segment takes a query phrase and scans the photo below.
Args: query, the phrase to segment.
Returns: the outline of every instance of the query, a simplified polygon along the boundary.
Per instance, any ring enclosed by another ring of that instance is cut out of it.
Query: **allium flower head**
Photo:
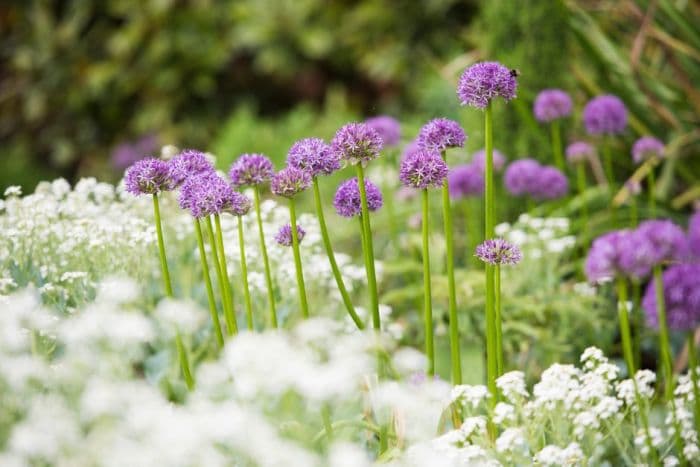
[[[336,133],[331,143],[332,150],[337,156],[340,159],[351,165],[361,164],[365,165],[370,161],[378,157],[383,145],[383,140],[377,131],[365,123],[349,123],[340,128]]]
[[[292,198],[303,191],[310,187],[312,182],[311,175],[307,172],[291,166],[288,166],[272,176],[270,187],[273,194],[288,198]]]
[[[698,261],[700,261],[700,211],[696,211],[691,217],[689,222],[688,229],[688,244],[690,252],[696,259]]]
[[[250,210],[252,206],[251,199],[241,193],[237,192],[232,189],[230,189],[225,198],[222,210],[235,216],[242,216],[247,214]]]
[[[290,247],[293,245],[293,240],[292,235],[291,224],[287,224],[282,226],[276,234],[275,239],[280,245]],[[300,244],[306,233],[304,229],[300,226],[296,224],[297,236],[298,241]]]
[[[399,144],[401,135],[401,127],[399,122],[395,118],[384,115],[373,117],[366,119],[365,123],[376,131],[382,139],[384,146],[395,146]]]
[[[448,183],[450,198],[457,199],[473,196],[479,196],[483,195],[484,189],[484,178],[483,169],[477,165],[473,163],[455,166],[448,172]]]
[[[361,202],[358,179],[352,178],[341,183],[336,192],[333,203],[337,214],[343,217],[353,217],[361,214]],[[383,198],[380,190],[377,186],[367,179],[365,179],[365,190],[367,198],[368,210],[371,212],[378,210],[383,205]]]
[[[460,147],[464,145],[466,138],[465,132],[458,123],[452,120],[444,118],[436,118],[426,123],[420,130],[417,140],[420,149],[433,152],[442,152],[449,148]]]
[[[560,198],[566,195],[569,189],[568,178],[558,168],[551,166],[545,166],[540,168],[536,178],[536,183],[531,187],[530,195],[537,200],[551,200]]]
[[[501,172],[504,168],[506,164],[506,157],[499,151],[494,148],[492,153],[493,157],[493,168],[496,173]],[[472,163],[481,168],[482,171],[484,171],[486,162],[485,161],[486,154],[485,149],[481,149],[472,155]]]
[[[484,262],[494,265],[513,265],[519,263],[522,258],[522,254],[519,248],[515,245],[501,238],[488,239],[476,247],[476,256]]]
[[[441,187],[447,176],[448,168],[442,157],[438,153],[421,150],[407,155],[401,162],[399,176],[401,183],[406,186],[418,189],[436,188]]]
[[[627,110],[621,99],[613,95],[602,95],[594,98],[587,103],[584,109],[583,114],[584,124],[589,134],[596,135],[609,135],[622,133],[625,129],[627,125]]]
[[[588,143],[582,141],[578,141],[572,143],[567,146],[566,151],[566,157],[568,162],[573,165],[589,160],[597,154],[594,147]]]
[[[457,94],[462,104],[482,109],[486,108],[490,101],[495,98],[500,97],[507,101],[516,97],[517,83],[516,77],[517,73],[497,62],[481,62],[468,67],[463,73],[460,79],[457,89]]]
[[[169,161],[170,175],[175,186],[178,187],[189,177],[201,175],[207,173],[213,173],[215,169],[212,163],[203,152],[192,149],[185,149],[178,154]]]
[[[683,265],[675,265],[667,269],[662,276],[668,326],[675,330],[692,330],[700,324],[700,264],[685,264]],[[658,324],[657,304],[654,284],[652,280],[648,285],[641,305],[645,311],[646,320],[649,325],[656,328]]]
[[[173,189],[173,182],[171,178],[168,163],[162,160],[154,158],[148,158],[137,161],[127,169],[125,176],[125,182],[126,190],[134,195],[149,194],[155,194]]]
[[[564,91],[560,89],[547,89],[540,92],[537,96],[534,103],[533,110],[536,119],[541,122],[548,122],[569,116],[572,112],[573,104],[571,97]]]
[[[587,278],[590,283],[598,283],[610,281],[617,277],[638,277],[638,274],[631,274],[628,268],[633,266],[630,261],[631,257],[629,257],[626,265],[624,257],[630,253],[631,245],[631,239],[634,235],[632,231],[628,230],[619,230],[604,234],[596,238],[589,249],[584,268]],[[642,275],[648,274],[648,268],[644,269],[642,264]]]
[[[661,158],[664,156],[665,148],[664,144],[656,138],[649,136],[644,136],[635,141],[632,148],[632,155],[635,163],[640,163],[646,160],[654,158]]]
[[[340,168],[340,161],[336,154],[331,149],[322,139],[316,138],[307,138],[296,142],[290,149],[288,153],[287,160],[288,165],[308,172],[312,177],[331,174]]]
[[[215,214],[219,214],[228,208],[232,208],[234,190],[224,179],[214,172],[212,172],[188,177],[182,185],[180,190],[179,203],[181,208],[189,210],[193,217],[200,218]]]
[[[505,171],[504,178],[504,184],[509,193],[516,196],[528,195],[535,191],[539,183],[538,176],[542,167],[535,159],[520,159],[509,164]]]
[[[667,262],[678,261],[686,258],[688,254],[688,243],[684,232],[681,227],[669,220],[649,220],[641,222],[634,234],[641,236],[638,240],[640,244],[646,241],[650,244],[650,256],[649,261],[652,266]]]
[[[267,157],[261,154],[243,154],[233,163],[229,171],[229,177],[232,183],[235,187],[250,186],[256,186],[268,182],[272,177],[274,173],[274,169],[272,161]]]

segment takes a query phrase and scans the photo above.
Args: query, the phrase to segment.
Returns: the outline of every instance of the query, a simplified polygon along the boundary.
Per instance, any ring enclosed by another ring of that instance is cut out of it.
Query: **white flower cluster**
[[[523,213],[514,224],[502,223],[495,227],[496,236],[502,237],[520,247],[524,254],[524,258],[538,258],[550,254],[559,254],[568,250],[576,244],[576,238],[569,234],[569,219],[564,217],[537,218]]]

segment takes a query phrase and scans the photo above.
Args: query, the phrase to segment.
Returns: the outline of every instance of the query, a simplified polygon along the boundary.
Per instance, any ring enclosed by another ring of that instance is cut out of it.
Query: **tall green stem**
[[[188,354],[186,348],[183,343],[181,335],[179,331],[177,331],[175,339],[178,356],[182,372],[183,377],[189,390],[192,391],[194,388],[194,380],[191,373]]]
[[[485,314],[486,321],[487,361],[487,386],[492,396],[489,400],[491,408],[495,407],[497,396],[496,378],[498,373],[497,360],[497,346],[496,331],[497,327],[495,308],[495,281],[494,266],[486,263],[485,268],[486,292],[485,303],[486,307]],[[485,232],[484,239],[493,239],[495,226],[494,211],[493,149],[493,136],[492,107],[490,102],[485,109],[485,206],[484,214],[485,218]]]
[[[656,304],[659,332],[659,344],[664,376],[665,390],[665,401],[672,400],[674,387],[672,351],[670,343],[666,314],[666,310],[661,267],[657,264],[653,269],[653,276],[656,298]]]
[[[500,376],[504,373],[504,358],[502,342],[502,330],[501,307],[501,270],[499,265],[494,266],[495,307],[496,327],[496,346],[497,352],[496,356],[497,368],[497,375]]]
[[[337,286],[344,304],[348,313],[358,329],[364,329],[364,324],[357,314],[348,292],[346,288],[339,268],[336,261],[334,252],[330,241],[322,205],[318,180],[315,176],[313,179],[313,191],[316,211],[318,219],[324,246]]]
[[[427,376],[434,376],[435,372],[434,355],[433,332],[432,304],[431,295],[431,279],[430,264],[429,241],[429,194],[427,189],[422,189],[422,238],[423,260],[424,301],[425,348],[428,361]]]
[[[688,366],[691,379],[694,398],[694,417],[696,429],[700,424],[700,389],[698,385],[697,364],[697,354],[694,336],[694,329],[687,332]]]
[[[243,225],[243,221],[241,216],[237,216],[239,247],[241,273],[243,281],[243,288],[246,316],[247,328],[252,331],[254,328],[254,324],[252,310],[252,305],[249,287],[247,269]]]
[[[656,218],[656,203],[655,194],[656,188],[655,178],[654,167],[652,166],[649,171],[648,176],[648,199],[650,215],[651,219]]]
[[[297,229],[296,210],[294,198],[289,198],[289,206],[291,225],[292,244],[297,282],[300,305],[303,318],[305,319],[309,317],[308,305],[301,260],[299,248],[299,241]]]
[[[260,206],[260,196],[258,186],[253,187],[254,205],[258,227],[259,234],[261,255],[263,260],[269,307],[270,318],[270,323],[273,328],[278,328],[274,289],[268,255],[266,246],[265,237]]]
[[[581,203],[581,212],[583,225],[587,228],[588,222],[588,205],[584,198],[585,193],[587,188],[585,165],[582,161],[576,164],[577,181],[578,189],[580,195]]]
[[[378,297],[376,277],[372,235],[369,212],[366,193],[364,171],[361,162],[356,165],[361,204],[361,216],[365,238],[366,253],[367,257],[366,265],[368,280],[368,286],[370,298],[370,311],[372,316],[373,328],[378,331],[381,327],[381,323],[378,304]]]
[[[565,174],[566,168],[564,163],[564,159],[562,151],[561,134],[560,120],[554,120],[551,124],[551,139],[553,154],[556,166],[561,171]]]
[[[219,246],[220,232],[220,224],[218,224],[218,235],[215,234],[211,220],[211,217],[206,217],[206,224],[212,252],[216,266],[215,270],[221,293],[224,306],[224,315],[227,327],[227,331],[228,335],[232,335],[237,332],[237,325],[233,307],[232,295],[230,293],[230,285],[227,272],[225,274],[226,266],[226,261],[224,256],[223,241]]]
[[[635,368],[640,368],[641,362],[641,337],[643,326],[643,316],[641,308],[641,285],[636,279],[632,284],[632,301],[633,305],[632,314],[632,321],[633,337],[632,344]]]
[[[224,343],[222,330],[220,324],[210,276],[209,272],[209,268],[204,247],[203,236],[199,219],[195,218],[194,221],[195,229],[197,236],[198,246],[203,273],[207,294],[210,312],[218,345],[222,348]]]
[[[602,149],[604,161],[604,166],[606,178],[610,192],[610,193],[614,193],[614,174],[612,160],[611,150],[609,142],[606,137],[602,143]]]
[[[163,237],[159,204],[158,196],[155,192],[153,195],[153,200],[154,216],[155,220],[157,237],[162,273],[166,295],[172,298],[173,293],[169,271],[166,256]]]

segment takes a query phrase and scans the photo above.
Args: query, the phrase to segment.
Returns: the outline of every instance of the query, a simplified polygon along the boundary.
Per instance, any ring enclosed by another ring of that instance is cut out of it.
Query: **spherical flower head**
[[[491,100],[495,98],[500,97],[507,101],[516,97],[517,83],[516,77],[518,73],[508,68],[497,62],[481,62],[468,67],[463,73],[460,79],[457,90],[457,94],[462,105],[467,105],[481,109],[485,109]]]
[[[287,164],[292,167],[309,172],[312,177],[331,174],[340,168],[340,159],[322,139],[316,138],[306,138],[297,142],[290,148],[287,158]]]
[[[685,264],[671,266],[662,275],[667,322],[669,327],[674,330],[693,330],[700,322],[700,264]],[[642,306],[645,312],[647,323],[654,328],[658,327],[657,303],[654,282],[650,281],[646,289],[642,302]]]
[[[393,117],[383,115],[369,118],[364,122],[376,131],[381,137],[384,146],[395,146],[399,144],[401,135],[401,127],[399,122]]]
[[[179,203],[181,208],[189,210],[192,216],[199,219],[208,216],[222,213],[229,205],[232,199],[233,189],[224,179],[214,172],[188,177],[182,185],[180,190]]]
[[[621,99],[613,95],[601,95],[590,100],[585,107],[583,113],[584,124],[588,133],[594,135],[612,135],[624,132],[627,125],[627,110]]]
[[[272,161],[267,157],[261,154],[243,154],[233,163],[229,171],[229,177],[234,187],[251,186],[255,186],[263,184],[269,181],[272,177],[274,173],[274,167]]]
[[[696,261],[700,261],[700,211],[696,211],[691,217],[689,222],[688,229],[688,244],[690,252]]]
[[[569,116],[572,112],[573,104],[571,97],[564,91],[560,89],[547,89],[540,92],[537,96],[534,103],[533,110],[536,119],[541,122],[548,122]]]
[[[244,216],[249,212],[252,206],[252,201],[246,196],[232,189],[227,193],[222,210],[235,216]]]
[[[565,152],[567,161],[573,165],[584,162],[593,158],[596,154],[595,148],[588,143],[582,141],[578,141],[572,143],[568,145]]]
[[[649,259],[651,266],[684,259],[688,256],[688,243],[683,229],[671,221],[658,219],[660,220],[648,220],[640,223],[636,231],[636,235],[640,235],[639,242],[642,243],[646,240],[650,245],[649,249],[651,257]]]
[[[520,159],[509,164],[505,171],[504,178],[504,184],[509,193],[515,196],[520,196],[530,194],[534,191],[539,183],[538,177],[542,166],[535,159]]]
[[[156,158],[148,158],[137,161],[127,169],[125,176],[125,185],[128,192],[135,195],[148,194],[155,194],[173,189],[173,182],[170,176],[170,170],[167,162]]]
[[[620,264],[620,260],[626,245],[629,241],[632,232],[628,230],[620,230],[604,234],[596,238],[589,249],[584,268],[587,278],[590,283],[598,283],[610,281],[617,277],[626,275]]]
[[[449,148],[460,147],[464,145],[466,138],[465,132],[459,124],[452,120],[444,118],[436,118],[426,123],[420,130],[417,139],[419,148],[426,151],[437,152],[442,152]]]
[[[536,200],[552,200],[560,198],[567,194],[569,188],[568,179],[565,174],[561,172],[558,168],[551,166],[545,166],[540,169],[537,178],[537,182],[531,186],[531,190],[529,194]]]
[[[496,173],[502,172],[506,164],[506,157],[499,151],[493,148],[492,154],[493,168]],[[486,160],[486,153],[485,149],[481,149],[472,155],[472,163],[481,168],[482,171],[485,171]]]
[[[448,174],[448,186],[451,199],[458,199],[473,196],[479,196],[483,195],[484,189],[484,176],[482,168],[475,164],[467,164],[459,165],[451,169]]]
[[[310,187],[312,182],[311,175],[307,172],[294,167],[288,166],[274,175],[271,180],[270,187],[273,194],[287,198],[292,198]]]
[[[484,262],[494,265],[514,265],[520,262],[522,258],[522,254],[519,248],[515,245],[501,238],[497,238],[487,240],[477,246],[475,256]]]
[[[364,166],[370,161],[378,157],[383,145],[383,140],[377,131],[365,123],[349,123],[340,128],[336,133],[331,143],[332,150],[338,158],[350,165],[362,164]]]
[[[401,160],[399,176],[401,183],[405,186],[420,189],[434,188],[441,187],[447,176],[448,172],[448,168],[442,157],[437,153],[423,150],[419,150],[408,155]]]
[[[635,141],[632,148],[632,155],[635,163],[640,163],[649,159],[656,158],[661,158],[664,156],[665,148],[664,144],[656,138],[649,136],[644,136]]]
[[[169,161],[170,175],[176,188],[180,186],[190,177],[215,172],[215,169],[212,163],[203,152],[192,149],[185,149],[178,154]]]
[[[293,245],[293,242],[291,226],[290,224],[286,224],[281,227],[277,233],[275,239],[280,245],[290,247]],[[306,233],[304,229],[300,226],[296,224],[297,238],[300,244]]]
[[[352,217],[361,215],[361,202],[358,179],[355,177],[342,182],[339,186],[336,192],[333,203],[337,214],[343,217]],[[371,212],[378,210],[383,205],[383,198],[379,187],[367,179],[365,179],[365,190],[367,199],[368,209]]]

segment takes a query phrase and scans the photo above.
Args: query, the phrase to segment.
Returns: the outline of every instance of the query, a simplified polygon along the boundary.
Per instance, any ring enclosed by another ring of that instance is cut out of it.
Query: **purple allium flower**
[[[665,271],[662,277],[668,327],[675,330],[693,330],[700,322],[700,264],[685,264],[672,266]],[[642,304],[646,317],[647,323],[654,328],[658,328],[657,302],[654,281],[650,281],[646,289]]]
[[[115,147],[111,154],[111,162],[113,167],[118,170],[124,170],[138,160],[145,158],[145,155],[154,153],[158,148],[158,140],[156,135],[150,134],[140,138],[134,142],[128,142],[122,143]]]
[[[541,166],[535,159],[522,159],[514,161],[507,166],[504,176],[504,184],[509,193],[516,196],[520,196],[530,194],[534,191],[540,182],[538,178],[541,170]]]
[[[506,164],[506,157],[499,151],[493,148],[493,168],[495,172],[501,172]],[[485,160],[486,154],[485,149],[481,149],[472,155],[472,163],[481,168],[483,172],[485,169]]]
[[[589,160],[595,156],[596,152],[594,147],[588,143],[582,141],[578,141],[572,143],[567,146],[566,151],[566,157],[568,162],[573,165]]]
[[[420,149],[433,152],[442,152],[449,148],[460,147],[464,145],[466,138],[465,132],[458,123],[452,120],[444,118],[436,118],[426,123],[420,130],[417,140]]]
[[[215,169],[212,163],[205,154],[200,151],[192,149],[185,149],[169,161],[170,173],[174,183],[178,187],[184,183],[189,177],[196,176],[208,173],[213,173]]]
[[[384,146],[396,146],[400,142],[401,132],[401,127],[399,122],[393,117],[383,115],[369,118],[364,122],[376,131],[380,136],[383,142]]]
[[[541,122],[548,122],[569,116],[572,112],[573,104],[571,97],[564,91],[560,89],[545,89],[538,94],[534,102],[533,111],[536,119]]]
[[[311,175],[307,172],[291,166],[288,166],[274,175],[271,180],[270,187],[273,194],[288,198],[292,198],[303,191],[310,187],[312,182]]]
[[[125,176],[125,185],[128,192],[135,195],[148,194],[155,194],[173,189],[173,181],[171,177],[168,163],[160,159],[152,158],[140,159],[127,169]]]
[[[286,224],[281,227],[275,237],[275,239],[280,245],[290,247],[293,245],[293,240],[292,235],[291,224]],[[306,233],[302,227],[297,224],[296,226],[298,243],[301,243]]]
[[[365,123],[349,123],[340,128],[336,133],[331,143],[332,151],[342,160],[351,165],[361,164],[364,166],[370,161],[378,157],[383,145],[383,141],[380,135],[371,127]]]
[[[688,243],[683,229],[671,221],[658,219],[660,220],[648,220],[640,223],[636,231],[635,235],[640,235],[639,243],[646,241],[650,243],[649,253],[650,251],[649,263],[651,266],[673,261],[681,260],[687,257],[688,253]]]
[[[535,199],[540,200],[551,200],[561,198],[567,194],[569,188],[568,179],[565,174],[555,167],[551,166],[542,166],[538,172],[536,181],[531,187],[530,195]]]
[[[497,62],[481,62],[468,67],[463,73],[460,79],[457,89],[457,94],[462,104],[482,109],[486,108],[489,102],[494,98],[501,97],[507,101],[516,97],[517,83],[516,77],[517,73]]]
[[[649,136],[645,136],[638,139],[633,145],[631,152],[635,163],[640,163],[648,159],[657,158],[661,158],[664,156],[665,148],[664,144],[656,138]]]
[[[690,252],[696,260],[696,261],[700,261],[700,211],[696,211],[691,217],[689,221],[688,230],[688,244]]]
[[[587,278],[590,283],[597,283],[610,281],[619,276],[625,276],[628,272],[621,266],[621,258],[632,235],[632,231],[626,230],[620,230],[604,234],[596,238],[589,249],[584,268]]]
[[[448,172],[448,167],[442,158],[438,153],[421,150],[412,153],[406,156],[401,162],[399,176],[400,180],[403,185],[418,189],[436,188],[442,186]]]
[[[225,203],[222,209],[223,212],[227,212],[235,216],[242,216],[247,214],[250,210],[252,206],[251,199],[241,193],[237,192],[230,188],[230,190],[225,198]]]
[[[229,171],[229,176],[234,187],[249,186],[256,186],[268,182],[272,177],[274,173],[274,169],[272,161],[264,155],[260,154],[243,154],[233,163]]]
[[[193,217],[200,218],[215,214],[219,214],[226,209],[234,209],[233,202],[233,189],[224,179],[214,172],[192,176],[187,178],[180,188],[179,204],[181,208],[189,210]]]
[[[514,265],[521,261],[522,254],[519,248],[515,245],[501,238],[489,239],[477,246],[475,256],[484,262],[494,265]]]
[[[322,139],[316,138],[307,138],[296,142],[290,149],[288,153],[287,160],[287,165],[309,172],[312,177],[331,174],[340,168],[340,161],[336,154],[331,149]]]
[[[472,162],[471,164],[458,165],[451,169],[448,174],[448,185],[451,198],[456,199],[473,196],[479,196],[483,195],[484,189],[484,178],[483,169]]]
[[[337,214],[343,217],[353,217],[361,214],[361,202],[358,179],[355,177],[342,182],[339,186],[336,192],[333,203]],[[380,190],[377,186],[367,179],[365,179],[365,190],[367,198],[368,210],[371,212],[378,210],[383,205],[383,198]]]
[[[596,135],[607,134],[609,135],[622,133],[625,129],[627,125],[627,110],[621,99],[613,95],[602,95],[594,98],[587,103],[584,109],[583,114],[584,124],[589,134]]]

